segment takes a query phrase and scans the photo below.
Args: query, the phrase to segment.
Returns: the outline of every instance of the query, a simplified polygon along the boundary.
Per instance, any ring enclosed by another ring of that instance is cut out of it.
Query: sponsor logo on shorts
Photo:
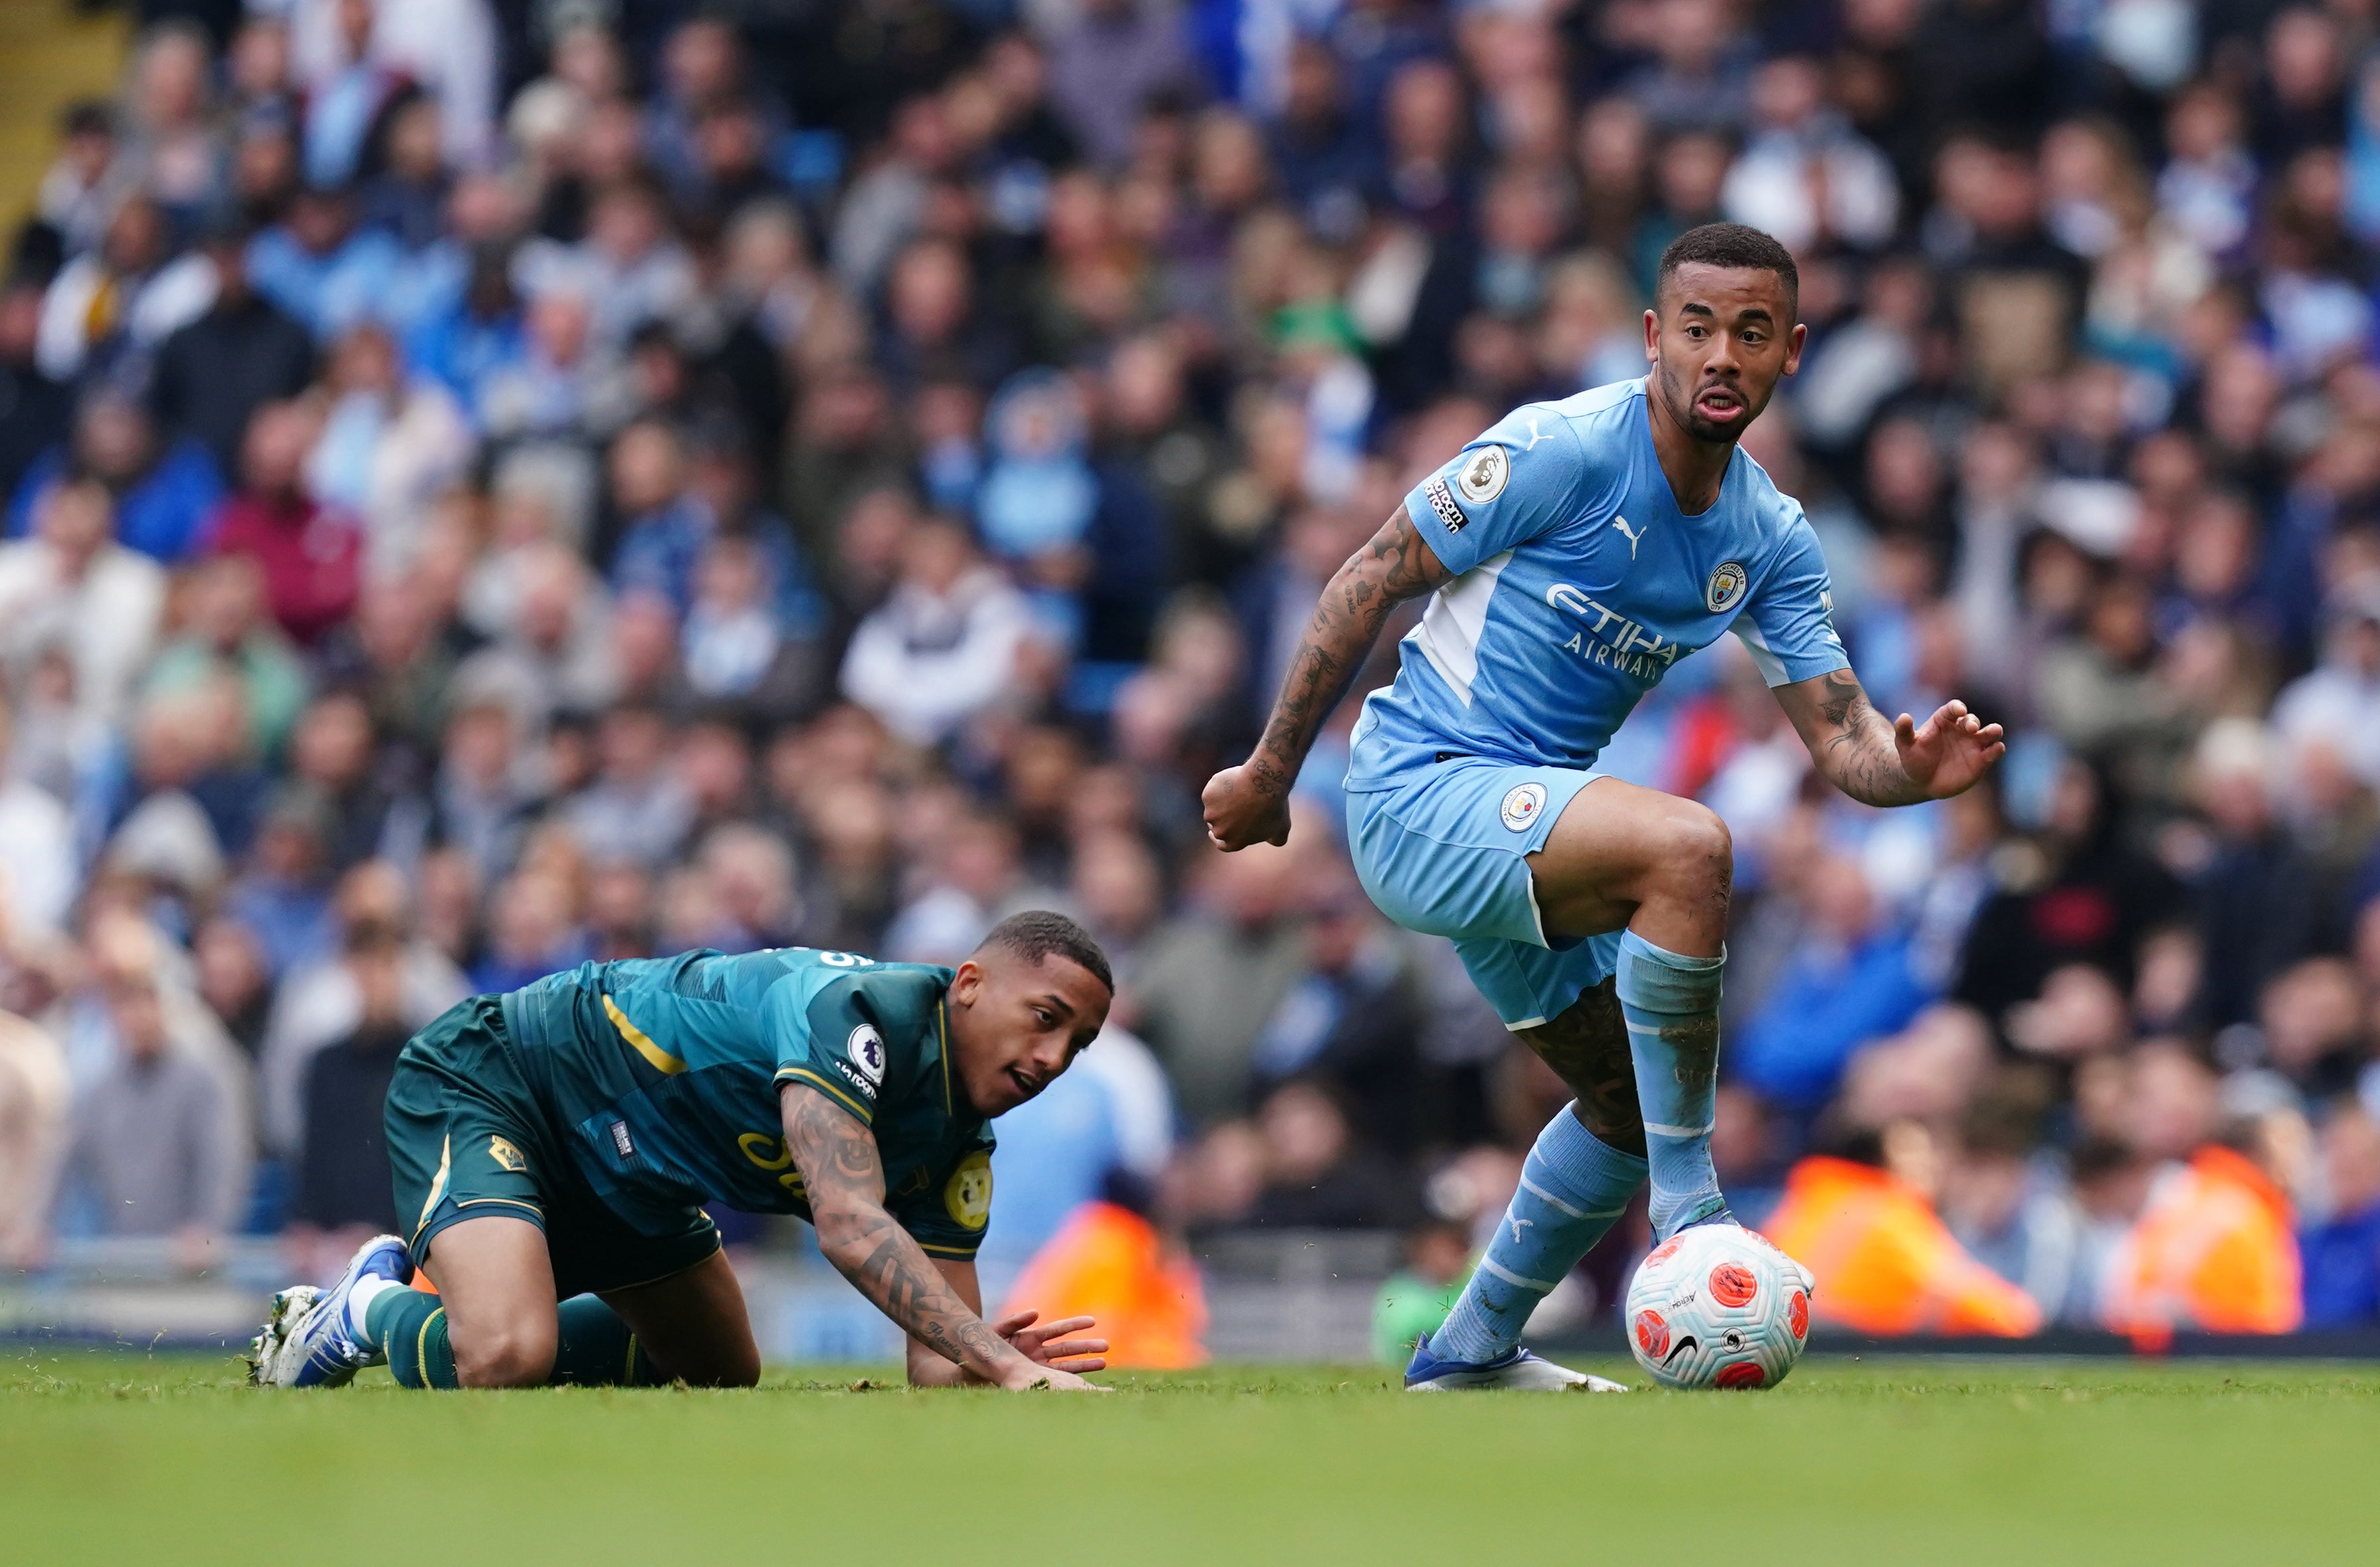
[[[635,1148],[629,1130],[625,1121],[615,1120],[611,1124],[610,1131],[616,1149],[622,1160],[635,1158]]]
[[[1424,483],[1423,492],[1426,499],[1450,533],[1458,533],[1467,526],[1467,518],[1457,505],[1443,478],[1434,475]]]
[[[502,1168],[510,1172],[526,1172],[528,1160],[515,1145],[502,1136],[491,1136],[489,1151],[491,1158]]]
[[[847,1040],[847,1054],[871,1089],[880,1085],[886,1066],[885,1048],[880,1033],[871,1026],[863,1024],[853,1030]]]
[[[1714,613],[1722,613],[1735,606],[1742,598],[1748,587],[1748,574],[1742,562],[1730,560],[1714,568],[1706,585],[1706,601],[1707,609]]]
[[[991,1205],[993,1179],[989,1154],[978,1149],[961,1161],[947,1182],[943,1193],[946,1209],[952,1219],[968,1230],[983,1230],[988,1223]]]
[[[1516,832],[1526,832],[1539,817],[1546,804],[1547,795],[1543,785],[1534,781],[1514,786],[1504,796],[1499,812],[1507,829]]]
[[[1482,505],[1494,500],[1505,488],[1511,473],[1510,458],[1505,447],[1489,443],[1466,456],[1457,469],[1454,487],[1463,501]]]

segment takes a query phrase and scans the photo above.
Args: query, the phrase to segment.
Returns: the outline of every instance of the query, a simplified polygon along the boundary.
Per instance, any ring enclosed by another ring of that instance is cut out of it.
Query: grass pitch
[[[2370,1490],[2380,1443],[2380,1369],[2364,1366],[1810,1360],[1782,1388],[1756,1395],[1402,1395],[1380,1368],[1227,1368],[1172,1377],[1118,1375],[1107,1399],[905,1391],[887,1370],[779,1371],[758,1391],[586,1391],[425,1396],[398,1390],[377,1371],[346,1391],[291,1395],[245,1389],[236,1361],[43,1346],[0,1350],[0,1550],[8,1562],[242,1561],[579,1563],[780,1561],[808,1564],[1360,1563],[1683,1560],[1925,1563],[2370,1561],[2380,1552]]]

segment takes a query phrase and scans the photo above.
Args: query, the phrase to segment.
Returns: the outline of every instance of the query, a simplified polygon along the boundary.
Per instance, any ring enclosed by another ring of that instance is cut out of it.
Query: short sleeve
[[[1465,446],[1463,452],[1408,492],[1404,506],[1417,531],[1446,567],[1458,577],[1487,560],[1552,531],[1602,502],[1614,484],[1611,462],[1592,460],[1569,419],[1548,406],[1520,407]]]
[[[771,987],[762,999],[763,1017],[777,1049],[776,1082],[798,1081],[819,1089],[871,1125],[887,1069],[889,1048],[885,1022],[863,976],[840,977],[811,996],[806,1006],[798,1000],[799,986],[783,980]]]
[[[1830,582],[1817,538],[1797,505],[1786,540],[1753,597],[1731,627],[1750,651],[1767,684],[1773,687],[1817,677],[1851,665],[1833,624]]]
[[[986,1129],[941,1173],[915,1194],[898,1200],[888,1211],[929,1256],[958,1260],[973,1259],[985,1238],[991,1211],[993,1178],[990,1156],[994,1139]]]

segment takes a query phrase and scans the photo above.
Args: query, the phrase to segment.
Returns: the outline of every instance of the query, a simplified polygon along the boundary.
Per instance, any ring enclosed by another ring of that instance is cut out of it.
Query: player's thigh
[[[601,1292],[601,1298],[624,1319],[662,1374],[699,1386],[752,1386],[759,1380],[759,1358],[739,1282],[723,1252],[714,1251],[708,1258],[671,1277],[650,1283]]]
[[[1540,849],[1529,856],[1536,901],[1548,933],[1578,938],[1625,928],[1642,904],[1657,896],[1710,900],[1723,913],[1730,876],[1731,852],[1726,827],[1713,812],[1696,802],[1607,777],[1597,777],[1575,794],[1558,817]]]
[[[526,1218],[487,1215],[456,1221],[439,1229],[418,1261],[442,1295],[459,1380],[466,1386],[535,1386],[549,1379],[555,1356],[558,1331],[554,1280],[544,1231]]]

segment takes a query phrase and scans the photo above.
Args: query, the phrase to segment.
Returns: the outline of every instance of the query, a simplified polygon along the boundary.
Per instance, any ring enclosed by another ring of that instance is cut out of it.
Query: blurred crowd
[[[1003,1122],[990,1261],[1014,1271],[1094,1198],[1161,1241],[1246,1227],[1404,1230],[1404,1306],[1457,1280],[1560,1090],[1472,993],[1450,948],[1388,927],[1357,887],[1339,839],[1348,702],[1307,770],[1292,845],[1222,857],[1205,845],[1197,790],[1246,748],[1321,582],[1423,474],[1513,405],[1643,373],[1641,312],[1664,244],[1720,216],[1773,231],[1799,256],[1808,354],[1745,443],[1819,529],[1844,640],[1888,714],[1963,697],[2013,735],[1997,777],[1961,800],[1888,814],[1831,796],[1732,642],[1675,670],[1617,738],[1606,767],[1714,806],[1739,854],[1717,1153],[1731,1197],[1819,1270],[1821,1318],[1874,1330],[2285,1330],[2380,1320],[2380,19],[2368,0],[144,0],[118,94],[70,107],[0,291],[0,1253],[38,1267],[62,1234],[166,1235],[195,1268],[228,1233],[277,1233],[316,1268],[359,1229],[395,1226],[377,1125],[395,1050],[448,1003],[590,958],[795,943],[949,963],[1007,912],[1066,908],[1106,942],[1123,983],[1113,1027],[1050,1094]],[[1617,1231],[1548,1311],[1607,1311],[1644,1231]]]

